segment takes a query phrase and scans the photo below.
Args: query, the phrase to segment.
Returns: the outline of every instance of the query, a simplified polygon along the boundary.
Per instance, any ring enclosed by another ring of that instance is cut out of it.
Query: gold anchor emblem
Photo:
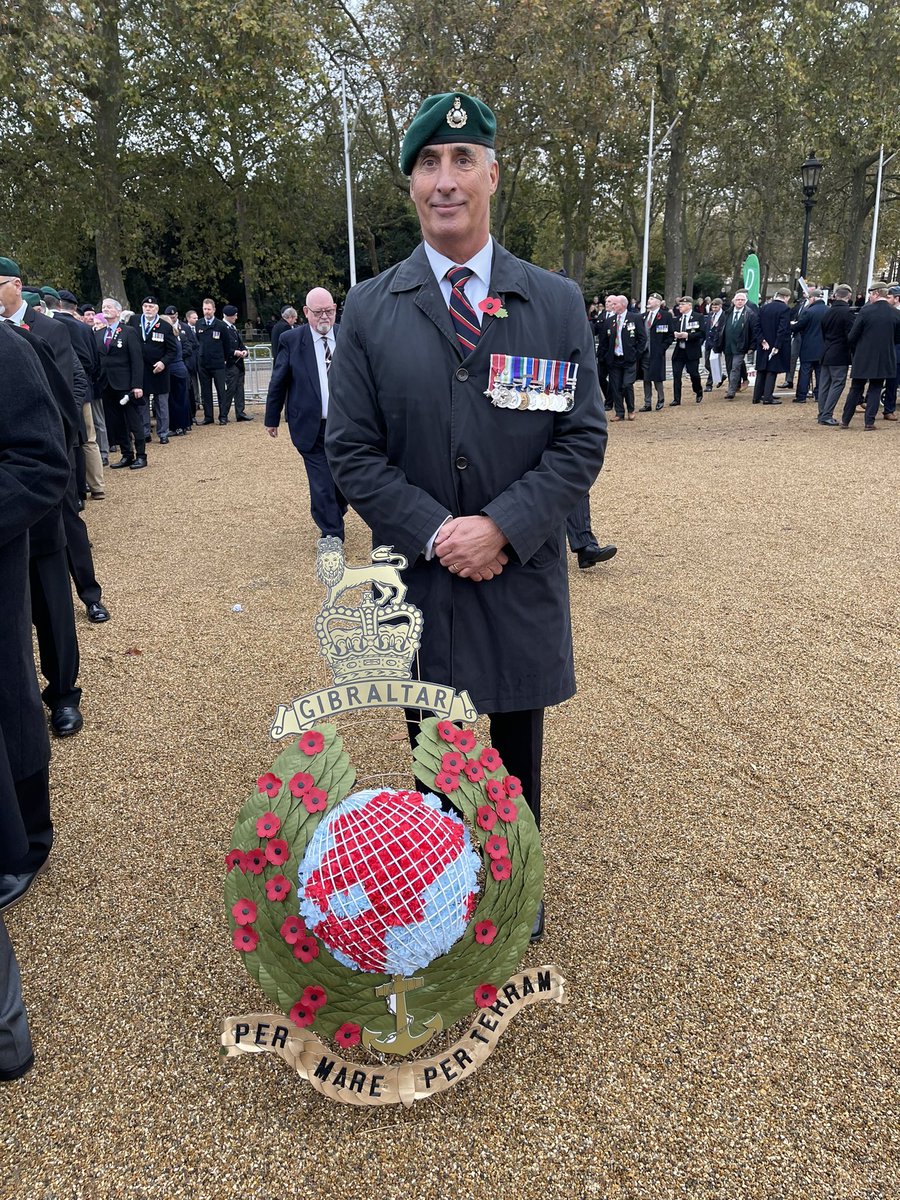
[[[405,993],[422,987],[425,981],[421,978],[405,978],[401,976],[394,976],[391,982],[375,989],[375,995],[387,997],[394,995],[396,999],[395,1012],[395,1030],[383,1036],[377,1030],[363,1029],[362,1043],[368,1049],[383,1053],[404,1056],[426,1043],[444,1027],[441,1014],[435,1014],[422,1023],[421,1033],[413,1033],[414,1017],[407,1012]]]

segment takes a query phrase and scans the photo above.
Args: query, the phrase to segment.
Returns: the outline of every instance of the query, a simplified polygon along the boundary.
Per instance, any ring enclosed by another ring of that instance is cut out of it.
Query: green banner
[[[742,270],[744,286],[748,293],[749,300],[758,306],[760,297],[760,265],[756,253],[749,253],[743,265]]]

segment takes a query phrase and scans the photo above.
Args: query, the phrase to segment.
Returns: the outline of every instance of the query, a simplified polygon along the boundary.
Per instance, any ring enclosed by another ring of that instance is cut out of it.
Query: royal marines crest
[[[467,726],[477,717],[466,694],[410,678],[424,618],[407,599],[400,573],[407,563],[387,546],[374,550],[370,564],[348,568],[338,539],[322,539],[317,570],[328,594],[315,622],[319,645],[334,674],[335,687],[282,704],[269,732],[291,740],[257,781],[237,819],[226,859],[225,898],[232,948],[279,1012],[246,1014],[223,1022],[222,1055],[275,1052],[324,1095],[352,1104],[413,1104],[470,1077],[490,1054],[511,1019],[521,1008],[544,998],[564,1002],[563,979],[553,965],[520,970],[543,889],[544,868],[538,833],[518,780],[508,773],[498,753]],[[436,715],[423,721],[411,762],[416,784],[356,789],[356,768],[335,726],[320,716],[392,705],[431,709]]]
[[[461,103],[460,97],[456,96],[451,107],[448,111],[446,118],[448,124],[454,129],[462,129],[466,124],[468,120],[468,115]]]

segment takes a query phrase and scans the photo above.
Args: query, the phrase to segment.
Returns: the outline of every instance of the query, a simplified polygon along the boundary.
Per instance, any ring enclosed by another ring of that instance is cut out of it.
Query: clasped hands
[[[500,573],[509,560],[503,548],[508,539],[491,518],[484,516],[468,516],[451,519],[442,526],[435,537],[434,550],[442,565],[455,575],[478,582],[489,580]]]

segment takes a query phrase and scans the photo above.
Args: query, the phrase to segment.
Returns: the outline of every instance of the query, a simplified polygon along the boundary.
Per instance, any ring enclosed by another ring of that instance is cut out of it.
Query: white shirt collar
[[[18,325],[22,324],[24,321],[26,310],[28,306],[27,302],[23,301],[19,307],[15,312],[6,314],[3,319],[11,321]]]
[[[489,235],[485,246],[464,263],[457,263],[442,254],[425,241],[423,241],[424,250],[436,279],[439,283],[444,279],[448,270],[454,266],[464,266],[470,269],[482,282],[485,290],[489,289],[493,255],[493,241]]]

